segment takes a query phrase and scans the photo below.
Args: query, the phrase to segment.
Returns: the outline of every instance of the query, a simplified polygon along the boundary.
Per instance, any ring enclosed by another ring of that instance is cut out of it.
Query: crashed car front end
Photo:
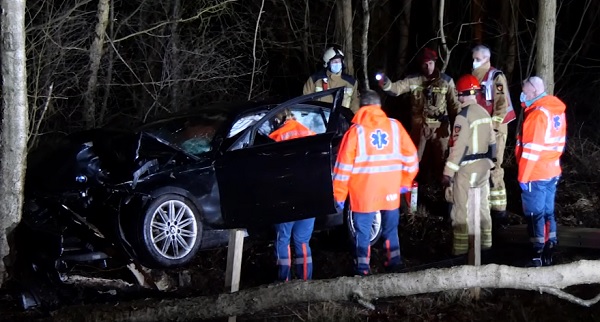
[[[144,134],[118,133],[99,131],[88,131],[71,138],[49,150],[33,154],[28,170],[23,216],[19,229],[17,242],[20,256],[34,265],[60,274],[66,272],[78,263],[84,262],[105,268],[109,260],[116,260],[122,263],[129,261],[133,257],[131,248],[124,233],[121,215],[134,203],[141,203],[148,198],[145,194],[133,191],[138,182],[158,169],[158,162],[156,158],[139,156],[140,147],[144,139]]]

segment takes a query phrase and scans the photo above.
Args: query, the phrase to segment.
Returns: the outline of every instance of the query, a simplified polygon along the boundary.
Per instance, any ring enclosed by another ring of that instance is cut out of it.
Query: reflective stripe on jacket
[[[452,130],[450,151],[444,169],[443,174],[452,177],[458,171],[463,171],[468,173],[486,174],[495,164],[490,160],[495,157],[496,139],[492,126],[492,119],[485,109],[474,101],[470,100],[462,104],[461,112],[457,115],[454,126]],[[472,187],[477,187],[474,185],[475,178],[472,178]]]
[[[343,107],[349,108],[354,112],[358,111],[359,106],[357,82],[352,76],[344,73],[334,74],[327,70],[321,70],[308,78],[303,88],[303,95],[340,87],[344,87],[344,94],[342,104]],[[319,99],[321,101],[331,103],[333,102],[333,96],[327,96]]]
[[[560,157],[563,153],[566,141],[566,118],[564,113],[566,106],[561,100],[554,96],[546,95],[533,102],[533,104],[525,109],[524,121],[521,129],[517,129],[518,133],[515,153],[518,164],[518,182],[526,182],[549,179],[561,174]]]
[[[290,119],[285,122],[282,126],[273,132],[269,134],[269,137],[276,141],[281,141],[303,137],[311,135],[315,135],[316,133],[309,129],[305,126],[294,119]]]
[[[388,118],[379,105],[362,106],[353,119],[353,124],[343,137],[334,169],[333,185],[335,201],[344,201],[349,194],[352,210],[358,212],[371,212],[381,210],[392,210],[398,208],[400,204],[400,187],[410,187],[418,171],[418,163],[417,150],[405,129],[398,121]]]
[[[406,93],[410,93],[410,103],[412,107],[412,124],[433,123],[447,122],[449,117],[450,124],[454,122],[454,118],[458,112],[460,103],[458,102],[456,90],[454,82],[451,77],[436,70],[430,78],[421,74],[411,75],[405,78],[392,83],[391,81],[384,84],[383,90],[391,95],[398,96]]]

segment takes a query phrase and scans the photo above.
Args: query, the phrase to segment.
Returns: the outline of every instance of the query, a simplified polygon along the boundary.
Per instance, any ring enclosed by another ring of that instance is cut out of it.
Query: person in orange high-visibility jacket
[[[382,235],[387,256],[385,264],[387,270],[396,271],[403,266],[400,251],[398,232],[400,195],[408,190],[418,172],[418,163],[417,150],[408,133],[398,121],[387,117],[381,106],[380,97],[376,92],[369,90],[360,95],[361,107],[352,120],[353,124],[343,137],[334,169],[333,185],[335,198],[338,209],[342,209],[349,194],[356,234],[355,254],[356,258],[356,274],[367,276],[370,272],[370,230],[377,211],[381,211],[382,221]]]
[[[565,112],[566,106],[559,98],[546,94],[544,83],[541,78],[534,76],[524,81],[522,86],[521,101],[524,108],[524,121],[517,129],[517,141],[515,151],[516,159],[518,163],[518,180],[522,190],[522,201],[523,211],[528,223],[533,253],[528,266],[547,266],[552,264],[552,254],[557,244],[556,225],[554,210],[556,187],[561,173],[560,158],[564,150],[566,141],[566,121]]]
[[[296,277],[305,280],[312,279],[312,274],[313,268],[311,250],[309,243],[314,227],[315,218],[309,218],[301,220],[277,224],[275,226],[276,232],[275,251],[277,260],[278,272],[278,280],[283,281],[289,281],[291,278],[291,255],[290,242],[293,237],[295,255]],[[273,123],[276,130],[269,134],[269,137],[277,141],[281,141],[299,138],[317,134],[296,120],[288,109],[287,109],[276,116]]]
[[[317,134],[296,120],[293,115],[290,111],[286,109],[284,113],[280,115],[275,118],[276,126],[280,126],[276,130],[269,134],[270,138],[276,141],[281,141],[303,137]],[[281,123],[279,122],[283,122],[283,125],[277,125]]]

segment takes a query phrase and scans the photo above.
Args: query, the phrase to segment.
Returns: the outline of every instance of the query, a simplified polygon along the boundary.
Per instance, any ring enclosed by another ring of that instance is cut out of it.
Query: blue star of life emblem
[[[554,116],[553,121],[553,125],[555,130],[558,130],[560,128],[561,124],[561,120],[560,116]]]
[[[379,150],[383,149],[388,143],[388,134],[385,132],[379,129],[378,129],[370,134],[371,138],[372,139],[371,144]]]

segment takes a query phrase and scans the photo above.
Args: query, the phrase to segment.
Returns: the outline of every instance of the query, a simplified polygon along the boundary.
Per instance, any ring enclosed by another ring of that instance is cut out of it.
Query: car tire
[[[203,232],[203,226],[199,212],[193,203],[188,199],[178,194],[168,193],[157,197],[150,201],[141,213],[141,217],[136,228],[138,235],[137,249],[141,262],[146,266],[154,268],[172,268],[186,265],[194,258],[200,246]]]
[[[381,213],[378,211],[376,214],[375,219],[371,227],[370,241],[370,245],[373,246],[380,239],[382,232],[382,226]],[[352,212],[349,205],[345,211],[346,222],[346,226],[348,231],[348,235],[350,242],[354,245],[356,244],[355,239],[356,241],[356,232],[353,219]]]

